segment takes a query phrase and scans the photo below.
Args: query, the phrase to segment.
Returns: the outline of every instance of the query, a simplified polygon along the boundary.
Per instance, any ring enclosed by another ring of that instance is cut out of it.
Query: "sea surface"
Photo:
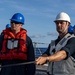
[[[48,48],[37,47],[35,51],[35,56],[36,58],[42,55],[47,49]]]

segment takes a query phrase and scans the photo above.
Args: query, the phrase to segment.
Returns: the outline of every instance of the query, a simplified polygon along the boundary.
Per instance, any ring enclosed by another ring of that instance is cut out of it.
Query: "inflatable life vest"
[[[0,53],[0,59],[3,60],[10,60],[14,59],[27,60],[27,53],[26,40],[26,34],[27,36],[26,31],[27,30],[21,29],[21,31],[15,35],[12,33],[10,28],[9,28],[3,31],[4,37],[4,39],[2,45],[2,49]]]

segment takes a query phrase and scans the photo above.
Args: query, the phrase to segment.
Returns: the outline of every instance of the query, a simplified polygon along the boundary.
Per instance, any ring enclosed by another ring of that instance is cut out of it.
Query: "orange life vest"
[[[1,60],[12,60],[13,59],[27,60],[27,47],[26,47],[26,35],[28,35],[26,34],[26,30],[25,29],[21,29],[21,31],[15,35],[12,33],[10,28],[9,28],[3,31],[3,34],[4,34],[4,40],[3,39],[2,50],[1,50],[0,58]],[[15,42],[17,41],[17,45],[14,43]],[[11,41],[11,43],[9,43]],[[8,45],[8,43],[10,44]],[[12,48],[10,46],[12,46]],[[11,44],[11,45],[10,45]],[[16,46],[16,47],[15,47]]]

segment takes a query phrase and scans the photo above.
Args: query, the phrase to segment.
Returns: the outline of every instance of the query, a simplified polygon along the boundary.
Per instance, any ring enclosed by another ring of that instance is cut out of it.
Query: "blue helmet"
[[[15,13],[10,20],[13,21],[19,22],[23,24],[24,24],[24,16],[20,13]]]
[[[74,29],[73,26],[70,25],[68,29],[69,34],[70,33],[74,33]]]
[[[6,28],[9,28],[10,26],[10,24],[8,24],[7,23]]]
[[[75,25],[73,27],[75,30]]]

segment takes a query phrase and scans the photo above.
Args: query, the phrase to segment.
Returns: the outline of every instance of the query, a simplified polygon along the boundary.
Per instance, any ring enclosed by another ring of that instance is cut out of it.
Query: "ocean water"
[[[38,48],[40,47],[36,48],[35,52],[35,56],[36,58],[42,55],[47,49],[48,48]]]

